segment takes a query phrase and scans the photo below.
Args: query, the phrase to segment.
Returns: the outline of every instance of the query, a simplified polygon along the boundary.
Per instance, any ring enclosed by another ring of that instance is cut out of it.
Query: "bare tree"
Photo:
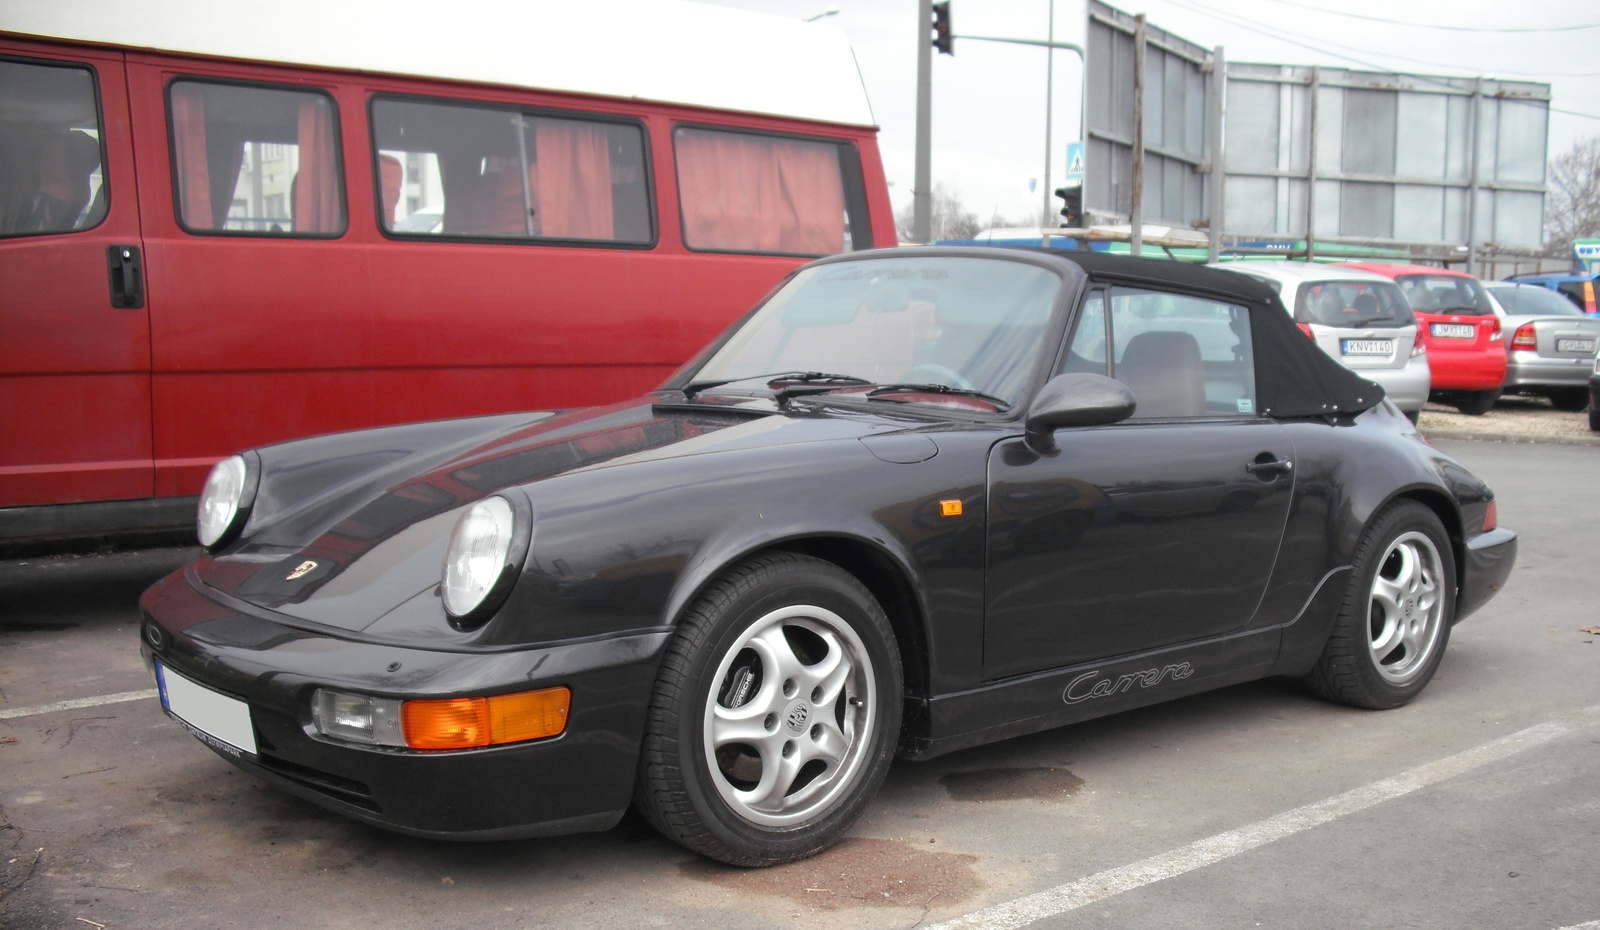
[[[976,214],[967,210],[957,189],[944,182],[935,182],[932,189],[930,227],[932,238],[936,240],[973,238],[982,227]],[[912,204],[907,204],[897,216],[897,233],[901,241],[911,241],[912,231]]]
[[[1570,257],[1574,238],[1600,237],[1600,135],[1579,140],[1564,154],[1551,163],[1545,212],[1547,254],[1559,257]]]

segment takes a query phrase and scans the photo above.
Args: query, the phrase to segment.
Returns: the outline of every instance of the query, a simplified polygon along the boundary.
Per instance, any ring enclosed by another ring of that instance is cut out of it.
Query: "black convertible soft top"
[[[1342,415],[1353,415],[1377,405],[1385,397],[1383,387],[1352,372],[1325,353],[1297,329],[1276,291],[1266,283],[1252,276],[1176,261],[1155,260],[1084,251],[1038,250],[1074,263],[1095,280],[1139,286],[1173,286],[1192,291],[1205,291],[1221,299],[1271,311],[1250,313],[1258,401],[1263,414],[1279,418]]]

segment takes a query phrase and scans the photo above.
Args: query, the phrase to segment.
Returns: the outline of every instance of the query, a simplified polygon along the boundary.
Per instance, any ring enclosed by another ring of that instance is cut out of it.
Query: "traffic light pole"
[[[933,49],[929,30],[933,19],[932,0],[919,0],[919,19],[917,56],[917,87],[912,226],[911,239],[918,243],[929,243],[931,239],[931,67]]]

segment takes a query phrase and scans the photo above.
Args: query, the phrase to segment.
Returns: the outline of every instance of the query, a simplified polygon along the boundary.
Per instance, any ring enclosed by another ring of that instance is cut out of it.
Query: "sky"
[[[1146,13],[1150,23],[1207,48],[1223,45],[1228,61],[1296,64],[1551,83],[1553,108],[1592,116],[1551,113],[1549,147],[1552,159],[1577,141],[1600,133],[1600,2],[1589,0],[1338,0],[1112,0],[1111,4],[1130,13]],[[1046,52],[1038,48],[961,40],[963,35],[1045,39],[1054,1],[1058,40],[1081,41],[1083,0],[951,0],[955,56],[934,55],[932,178],[955,188],[984,226],[1011,220],[1037,221],[1044,209]],[[919,31],[917,0],[706,0],[718,5],[802,19],[837,7],[839,12],[822,20],[844,30],[851,41],[880,131],[879,142],[896,211],[910,201],[914,164],[916,54]],[[1078,140],[1082,66],[1073,52],[1054,53],[1051,186],[1060,186],[1067,142]],[[1574,26],[1597,28],[1562,31],[1519,31]],[[1399,26],[1356,17],[1403,21]]]

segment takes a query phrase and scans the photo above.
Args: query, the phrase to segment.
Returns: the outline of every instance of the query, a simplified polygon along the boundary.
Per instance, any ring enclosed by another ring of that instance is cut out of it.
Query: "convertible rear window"
[[[1475,279],[1450,275],[1410,274],[1397,277],[1396,281],[1415,312],[1437,314],[1488,315],[1493,313],[1487,294]]]
[[[1415,321],[1410,307],[1396,285],[1385,282],[1349,280],[1345,281],[1317,281],[1303,284],[1297,293],[1294,314],[1295,322],[1319,324],[1336,327],[1401,327],[1413,325]]]

